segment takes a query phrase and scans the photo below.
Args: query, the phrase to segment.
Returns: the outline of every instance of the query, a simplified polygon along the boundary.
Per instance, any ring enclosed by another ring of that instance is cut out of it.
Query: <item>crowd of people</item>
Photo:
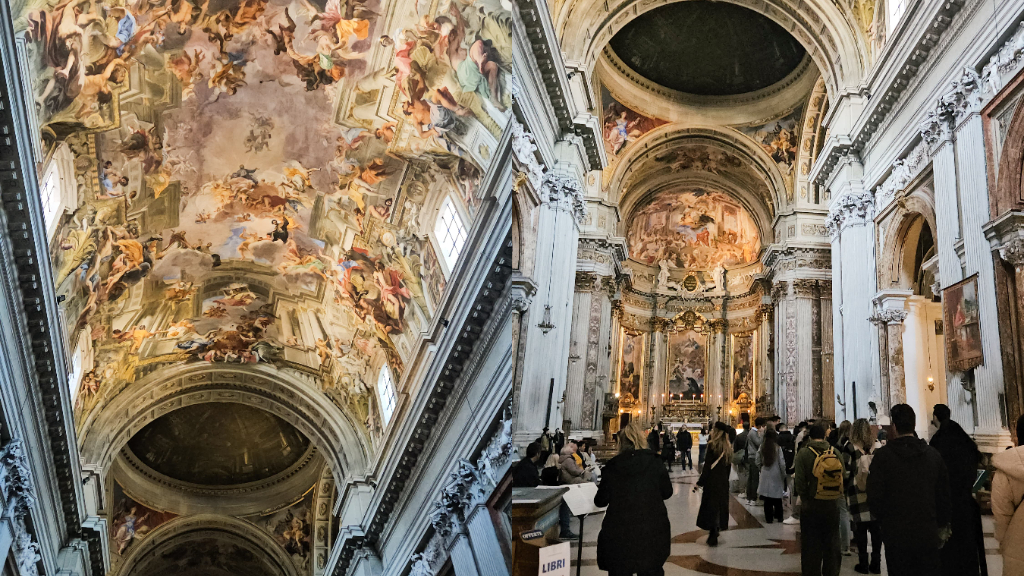
[[[839,423],[811,420],[799,423],[791,432],[779,417],[753,419],[744,413],[740,430],[719,421],[703,427],[697,435],[699,476],[692,490],[702,493],[695,525],[708,533],[707,546],[718,546],[722,531],[728,530],[731,492],[740,493],[748,506],[764,506],[764,523],[799,524],[802,576],[838,576],[844,556],[857,555],[854,572],[880,575],[884,551],[888,575],[988,576],[980,506],[974,494],[981,483],[982,454],[969,434],[952,417],[947,405],[934,406],[931,422],[936,431],[927,442],[916,434],[918,416],[908,404],[898,404],[875,426],[865,419]],[[602,466],[596,461],[593,442],[566,440],[559,430],[552,436],[546,430],[513,470],[513,486],[556,485],[600,481],[594,504],[608,507],[598,541],[598,566],[611,575],[661,576],[670,551],[670,522],[664,501],[673,495],[669,472],[678,457],[683,470],[693,470],[693,437],[686,427],[674,433],[659,426],[646,431],[634,420],[617,433],[618,454]],[[1024,574],[1024,415],[1016,423],[1017,446],[992,456],[991,508],[1005,576]],[[563,503],[560,519],[562,538],[577,538],[569,529],[570,513]]]

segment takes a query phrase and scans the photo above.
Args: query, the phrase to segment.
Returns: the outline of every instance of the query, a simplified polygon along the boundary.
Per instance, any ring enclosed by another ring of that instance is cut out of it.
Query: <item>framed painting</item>
[[[983,364],[984,360],[981,342],[980,321],[978,302],[978,276],[974,275],[943,290],[943,312],[947,365],[951,371],[962,372]]]
[[[619,385],[620,401],[626,404],[632,404],[638,401],[640,397],[644,367],[644,333],[623,328],[619,361]]]
[[[733,334],[732,339],[733,348],[731,361],[732,373],[731,385],[733,402],[749,402],[753,400],[754,396],[755,369],[754,362],[755,339],[754,332],[742,334]]]
[[[707,335],[693,330],[687,330],[670,334],[668,338],[667,387],[670,400],[679,400],[695,402],[704,400],[707,345]]]

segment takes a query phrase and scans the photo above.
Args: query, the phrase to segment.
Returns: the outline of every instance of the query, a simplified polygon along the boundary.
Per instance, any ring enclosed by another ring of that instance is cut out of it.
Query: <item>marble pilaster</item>
[[[579,230],[578,200],[582,193],[582,184],[570,176],[548,173],[543,177],[539,193],[542,202],[538,209],[536,261],[533,277],[537,290],[527,315],[522,364],[523,374],[518,399],[516,442],[522,444],[538,437],[544,427],[554,429],[562,425],[563,417],[562,400],[566,390],[567,369],[573,313],[573,277],[575,273],[577,251],[557,248],[577,245]]]
[[[830,208],[828,225],[832,232],[833,250],[840,253],[832,262],[840,262],[839,281],[832,284],[833,300],[842,304],[839,308],[840,327],[836,326],[836,315],[832,314],[834,332],[841,332],[837,338],[839,344],[834,349],[834,356],[842,356],[842,374],[832,371],[836,378],[843,377],[843,383],[834,383],[845,391],[845,410],[847,418],[867,417],[870,413],[869,402],[880,395],[875,388],[879,366],[876,352],[878,339],[868,319],[873,312],[871,299],[876,287],[874,249],[873,196],[860,185],[864,167],[857,161],[849,159],[844,167],[842,191]]]
[[[972,200],[988,198],[988,190],[983,127],[980,115],[972,108],[955,131],[956,166],[961,199],[973,199],[961,202],[961,217],[963,229],[965,276],[978,274],[978,301],[982,348],[985,363],[975,369],[975,397],[977,418],[975,435],[980,444],[990,437],[994,447],[998,442],[998,437],[1005,435],[1000,416],[999,394],[1003,391],[1003,369],[998,327],[999,319],[996,303],[995,278],[991,249],[983,229],[990,219],[988,202]]]
[[[570,431],[575,431],[584,426],[583,421],[584,408],[583,403],[589,337],[590,315],[595,286],[599,281],[595,275],[585,272],[577,272],[573,297],[573,315],[569,351],[565,395],[564,418]]]

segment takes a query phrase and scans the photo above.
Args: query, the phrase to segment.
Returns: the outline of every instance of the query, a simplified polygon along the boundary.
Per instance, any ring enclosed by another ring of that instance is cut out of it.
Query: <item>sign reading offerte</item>
[[[567,541],[562,543],[542,548],[539,551],[539,569],[538,576],[569,576],[570,572],[570,545]]]

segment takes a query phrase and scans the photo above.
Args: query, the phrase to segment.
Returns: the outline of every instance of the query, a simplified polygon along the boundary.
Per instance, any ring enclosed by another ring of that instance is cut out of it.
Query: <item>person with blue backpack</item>
[[[841,565],[840,538],[840,512],[839,499],[844,496],[844,480],[845,473],[842,462],[835,450],[825,439],[825,430],[820,424],[810,425],[808,433],[810,440],[796,455],[794,464],[795,472],[794,487],[801,500],[800,520],[801,532],[801,576],[838,576]]]

